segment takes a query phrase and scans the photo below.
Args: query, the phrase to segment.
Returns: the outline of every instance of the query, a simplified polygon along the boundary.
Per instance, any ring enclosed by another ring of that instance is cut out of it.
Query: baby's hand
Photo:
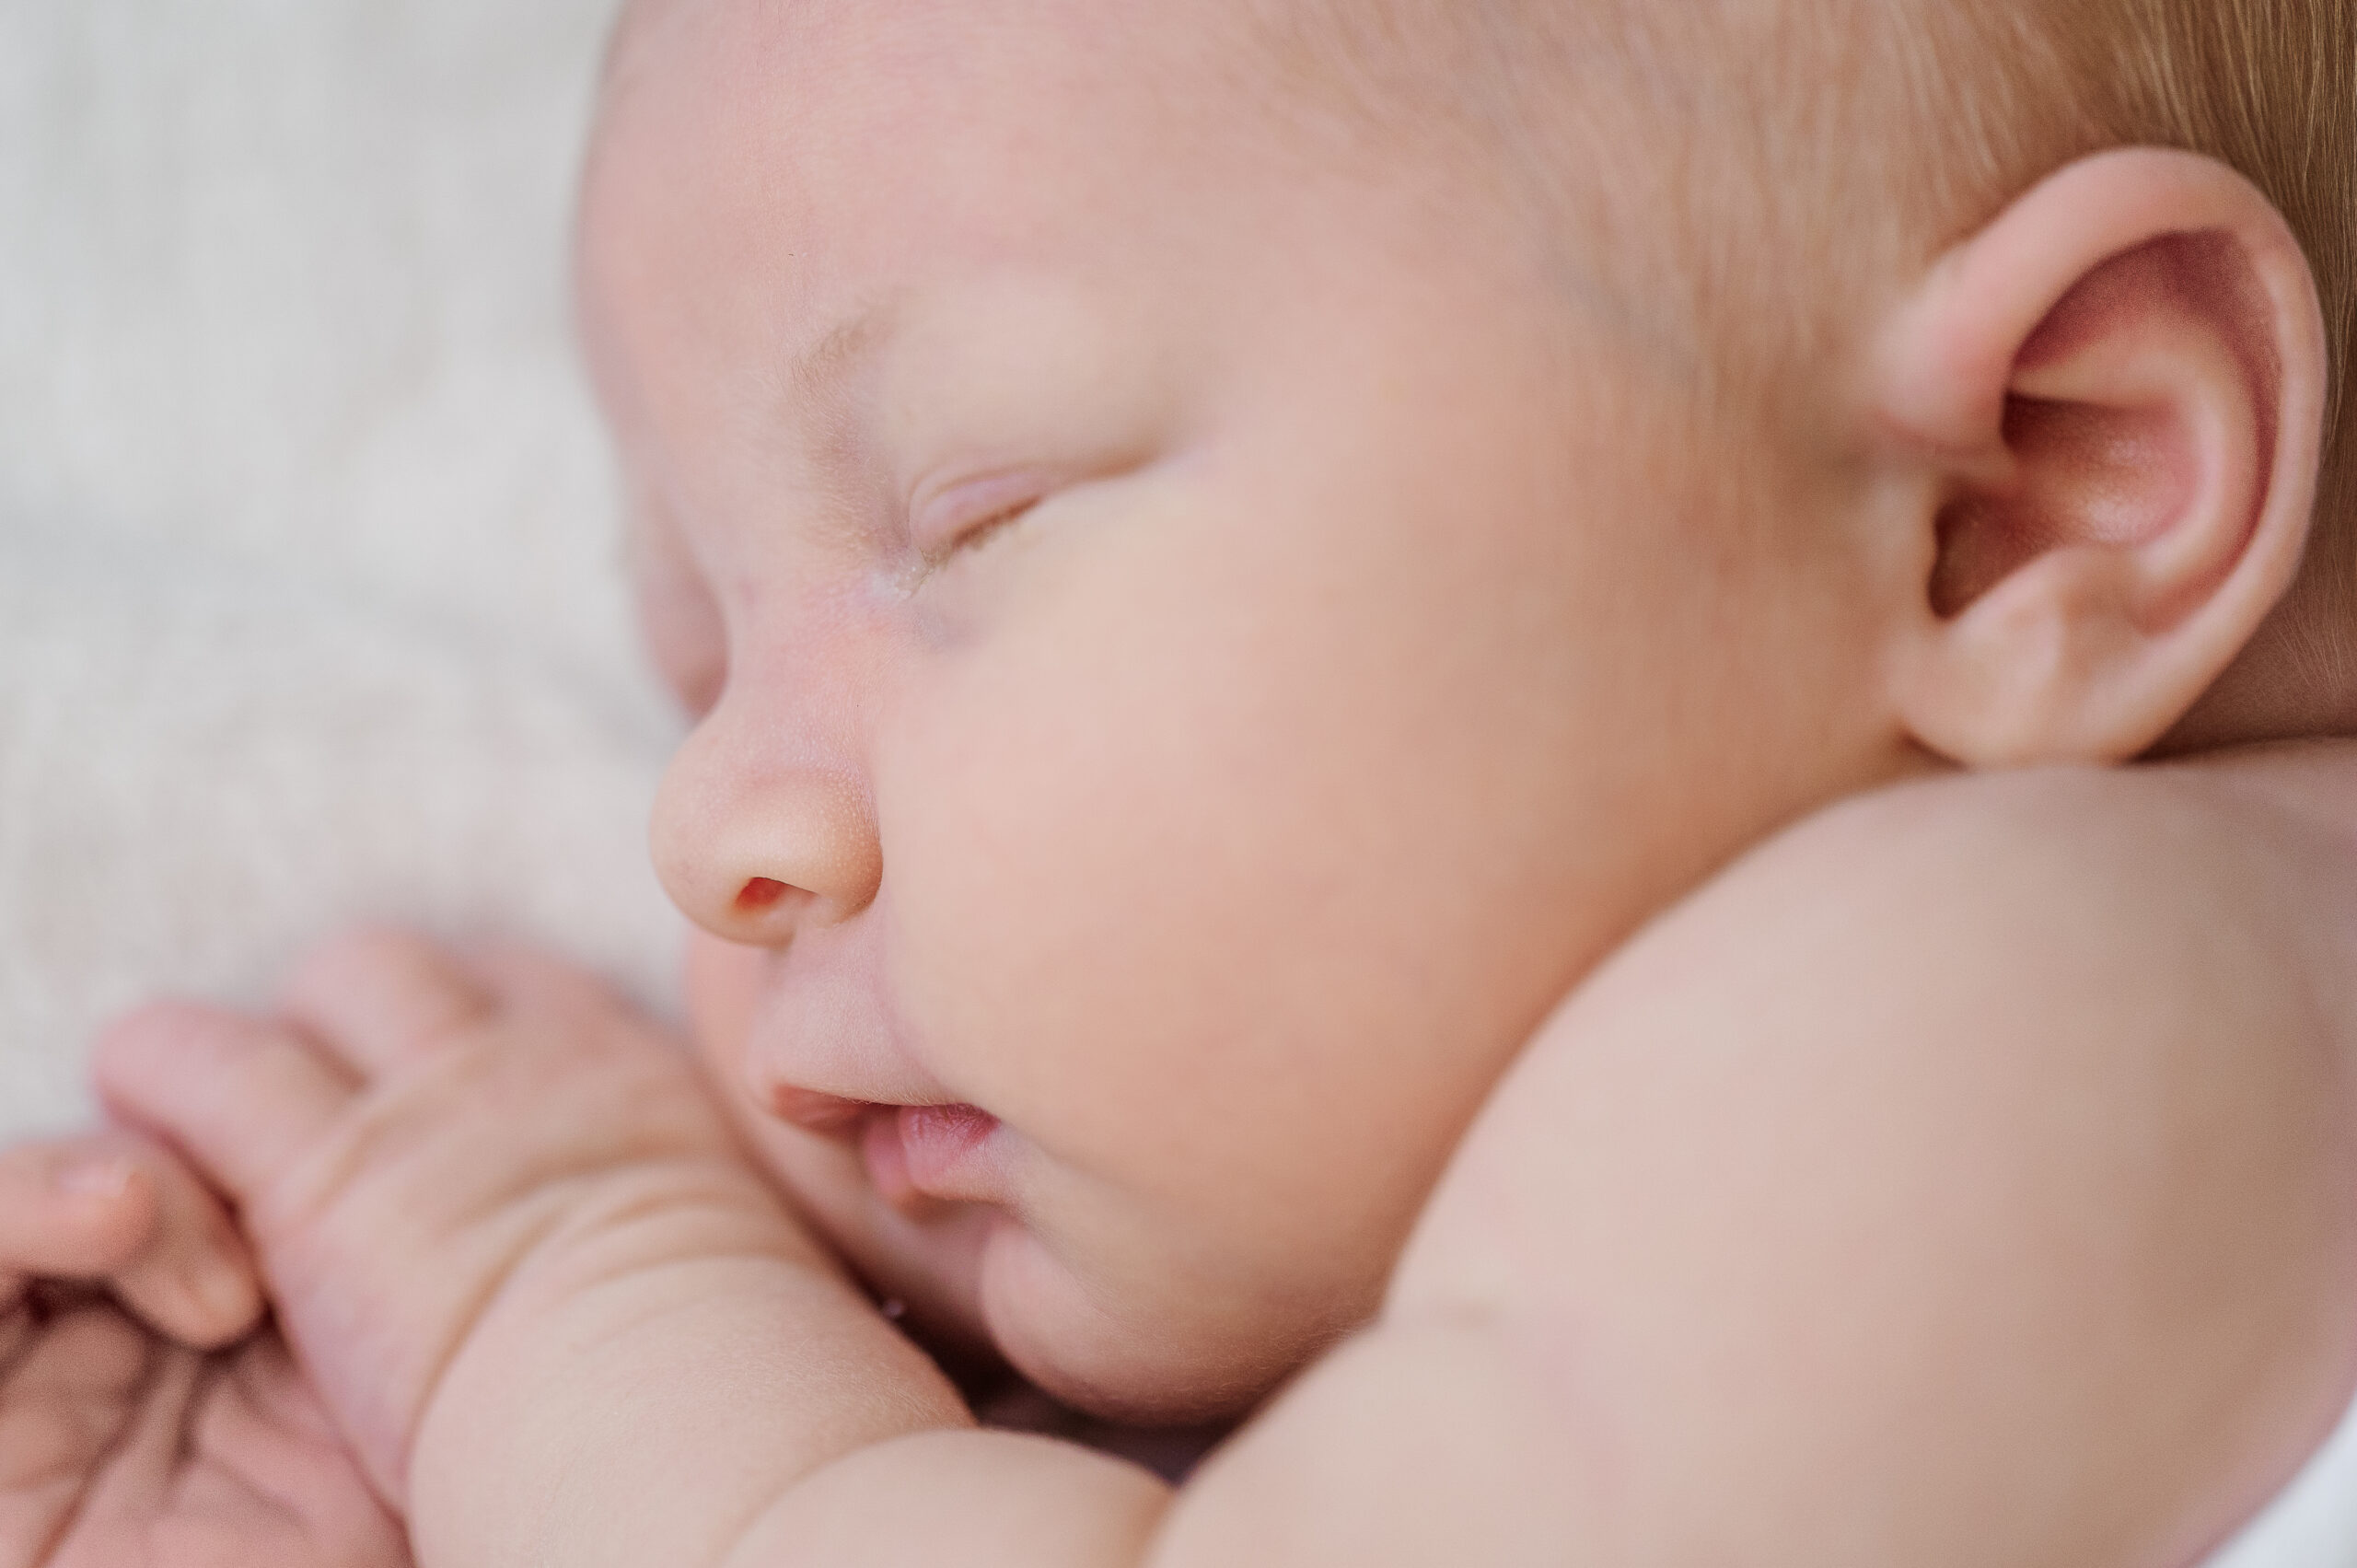
[[[410,1561],[401,1528],[377,1502],[274,1334],[255,1335],[222,1355],[201,1352],[250,1332],[261,1307],[249,1257],[216,1199],[164,1149],[113,1131],[0,1152],[0,1566],[22,1568],[401,1568]]]
[[[304,966],[275,1020],[191,1005],[159,1005],[124,1021],[100,1044],[99,1089],[118,1117],[169,1138],[236,1200],[287,1335],[382,1494],[402,1504],[412,1446],[445,1373],[485,1323],[530,1323],[594,1292],[629,1303],[633,1287],[686,1260],[784,1251],[817,1262],[818,1255],[740,1156],[681,1050],[596,982],[554,962],[506,952],[466,963],[416,938],[378,934],[336,944]]]

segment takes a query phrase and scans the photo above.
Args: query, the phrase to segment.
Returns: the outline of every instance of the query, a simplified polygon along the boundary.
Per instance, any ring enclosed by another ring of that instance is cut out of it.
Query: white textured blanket
[[[610,0],[0,0],[0,1135],[83,1116],[80,1052],[103,1015],[160,989],[255,998],[301,945],[354,918],[396,918],[452,934],[502,929],[551,941],[659,998],[677,935],[644,863],[642,817],[671,724],[632,651],[615,554],[609,474],[568,345],[563,251],[573,173]]]

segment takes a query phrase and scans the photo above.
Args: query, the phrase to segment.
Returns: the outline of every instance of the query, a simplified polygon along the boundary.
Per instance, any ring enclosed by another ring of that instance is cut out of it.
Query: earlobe
[[[2324,330],[2312,275],[2287,227],[2260,192],[2223,166],[2187,154],[2138,149],[2092,157],[2049,180],[1942,261],[1887,327],[1876,372],[1875,408],[1892,459],[1905,470],[1922,574],[1897,631],[1891,700],[1919,743],[1966,766],[2125,760],[2152,747],[2234,660],[2295,576],[2313,507],[2327,383]]]

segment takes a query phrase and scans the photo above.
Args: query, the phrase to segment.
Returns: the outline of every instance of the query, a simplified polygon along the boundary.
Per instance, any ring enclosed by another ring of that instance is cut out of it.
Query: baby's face
[[[583,273],[588,342],[640,508],[642,584],[655,651],[701,719],[667,780],[654,838],[666,881],[702,927],[690,975],[698,1035],[755,1143],[869,1278],[941,1331],[987,1337],[1047,1387],[1098,1410],[1167,1416],[1234,1408],[1376,1306],[1386,1273],[1448,1154],[1522,1041],[1603,950],[1735,847],[1865,765],[1867,728],[1825,718],[1860,645],[1748,586],[1791,568],[1771,527],[1733,528],[1696,496],[1700,462],[1635,351],[1563,301],[1438,162],[1380,186],[1292,154],[1221,55],[1219,5],[1051,0],[870,5],[683,0],[650,11],[620,57],[585,203]]]

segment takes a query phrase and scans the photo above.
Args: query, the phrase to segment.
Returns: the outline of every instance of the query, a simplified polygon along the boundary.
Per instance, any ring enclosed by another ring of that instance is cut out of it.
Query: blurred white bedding
[[[644,861],[642,819],[672,724],[630,646],[605,456],[569,348],[563,250],[572,180],[610,0],[0,0],[0,1136],[81,1117],[80,1051],[103,1015],[162,988],[254,999],[304,943],[353,918],[399,919],[447,933],[515,931],[560,946],[659,1000],[677,933]]]

